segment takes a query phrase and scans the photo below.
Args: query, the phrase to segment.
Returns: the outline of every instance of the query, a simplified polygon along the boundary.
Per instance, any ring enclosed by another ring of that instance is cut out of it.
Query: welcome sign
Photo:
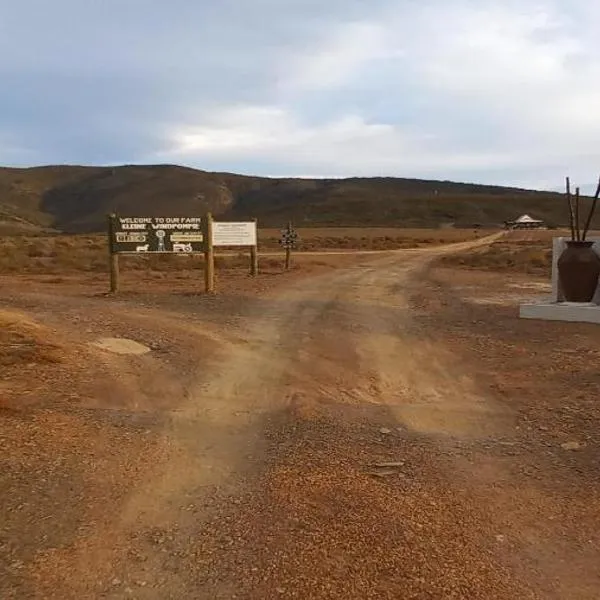
[[[204,237],[202,229],[203,221],[201,217],[132,217],[110,216],[110,230],[111,252],[116,253],[204,253]]]

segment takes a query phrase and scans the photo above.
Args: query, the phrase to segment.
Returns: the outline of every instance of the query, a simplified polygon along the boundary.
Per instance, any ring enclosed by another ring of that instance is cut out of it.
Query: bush
[[[505,272],[515,272],[549,276],[551,272],[552,253],[545,242],[519,242],[515,243],[497,242],[484,249],[450,255],[441,258],[439,263],[448,266],[458,266],[475,269]]]

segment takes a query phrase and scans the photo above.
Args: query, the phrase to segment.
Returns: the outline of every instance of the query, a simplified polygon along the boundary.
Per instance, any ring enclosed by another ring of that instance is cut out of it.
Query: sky
[[[203,169],[271,176],[332,177],[359,176],[395,176],[466,181],[560,190],[566,174],[583,187],[597,180],[600,170],[600,6],[595,0],[105,0],[0,0],[0,161],[1,165],[175,163]]]

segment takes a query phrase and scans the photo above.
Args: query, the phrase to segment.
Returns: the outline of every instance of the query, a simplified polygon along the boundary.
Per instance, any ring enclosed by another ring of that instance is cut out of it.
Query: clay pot
[[[569,302],[591,302],[595,294],[600,274],[600,258],[592,248],[593,242],[589,241],[566,241],[567,247],[558,259],[558,270],[559,278],[565,300]]]

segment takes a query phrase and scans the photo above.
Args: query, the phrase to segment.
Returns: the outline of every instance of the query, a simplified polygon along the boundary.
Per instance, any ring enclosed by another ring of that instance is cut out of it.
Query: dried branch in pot
[[[575,222],[572,193],[571,195],[570,177],[566,177],[566,193],[569,210],[569,221],[571,233],[571,240],[574,241],[576,240],[575,226]]]
[[[582,240],[585,241],[590,228],[591,224],[596,208],[598,200],[600,196],[600,178],[599,178],[597,187],[590,210],[588,217],[585,224],[583,233]]]
[[[575,195],[575,222],[576,240],[581,242],[580,219],[580,188],[576,186]]]

